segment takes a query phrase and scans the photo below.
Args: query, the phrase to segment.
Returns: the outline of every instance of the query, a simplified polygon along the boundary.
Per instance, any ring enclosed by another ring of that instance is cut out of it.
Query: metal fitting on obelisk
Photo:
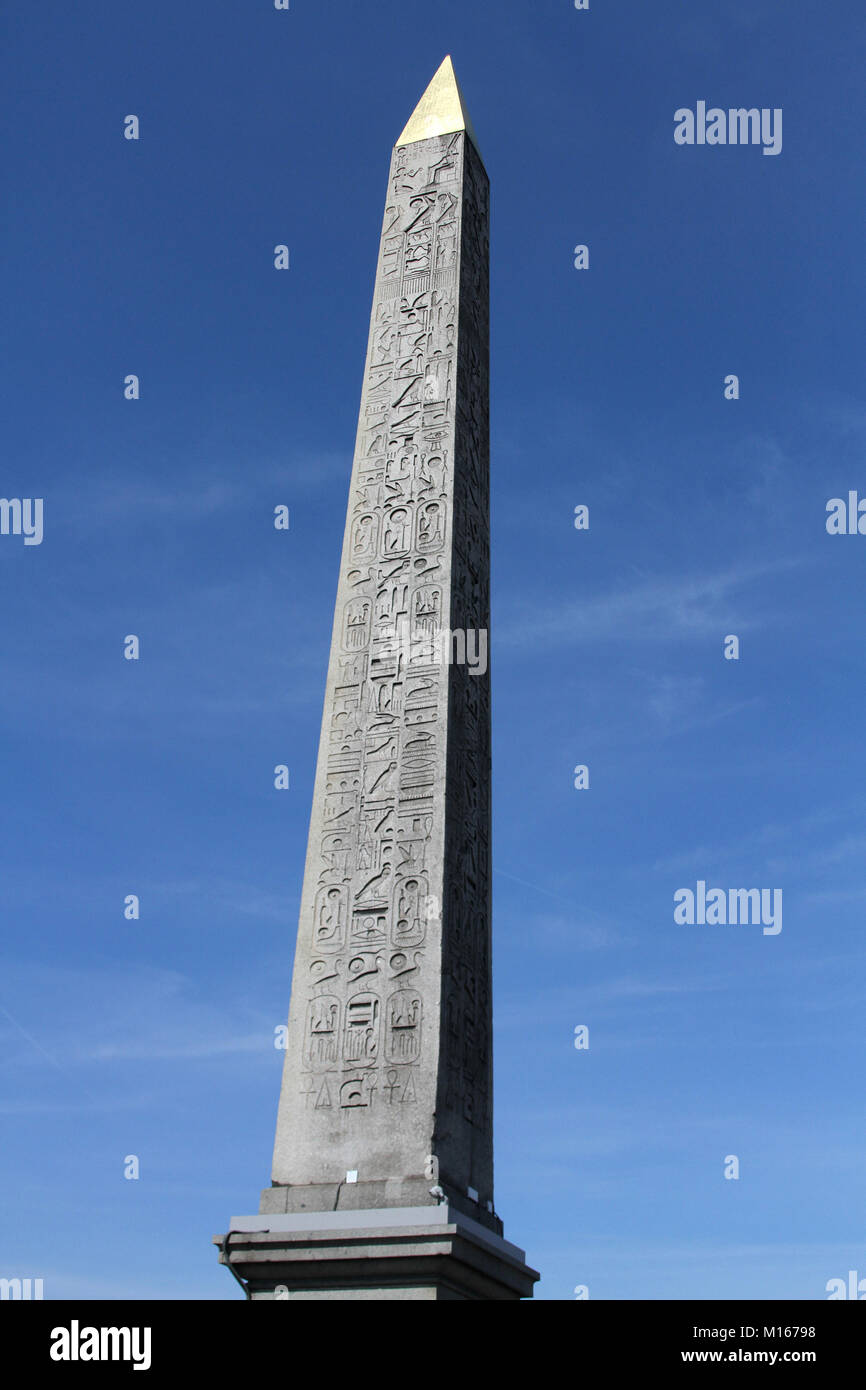
[[[258,1216],[233,1218],[220,1255],[255,1299],[517,1299],[531,1296],[535,1278],[521,1250],[505,1241],[493,1201],[492,1100],[489,586],[489,183],[450,58],[445,59],[402,133],[391,161],[349,498],[308,843],[272,1173]]]

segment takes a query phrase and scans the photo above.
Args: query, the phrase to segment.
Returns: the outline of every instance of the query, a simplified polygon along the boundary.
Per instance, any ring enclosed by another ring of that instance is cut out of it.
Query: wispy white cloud
[[[0,1012],[3,1063],[18,1072],[22,1066],[59,1071],[76,1092],[99,1104],[89,1087],[95,1085],[92,1067],[117,1061],[170,1061],[176,1059],[206,1059],[258,1053],[264,1063],[274,1059],[274,1028],[286,1019],[269,1017],[255,997],[236,988],[229,1012],[221,998],[202,998],[200,988],[178,972],[140,965],[127,968],[48,967],[34,963],[26,965],[8,965],[4,973],[6,997],[42,1001],[38,1008],[30,1004],[30,1017],[21,1020],[5,1001]]]
[[[274,507],[279,503],[290,506],[296,497],[308,498],[340,491],[341,482],[347,487],[352,459],[345,453],[327,452],[306,457],[270,459],[256,458],[253,494],[248,476],[238,472],[237,457],[219,461],[212,458],[179,460],[177,472],[170,483],[159,483],[133,475],[88,473],[77,479],[74,486],[52,488],[48,498],[55,525],[83,530],[101,529],[110,524],[137,524],[149,518],[183,527],[195,522],[211,520],[233,510],[248,513],[257,500],[272,493]]]
[[[737,566],[712,574],[668,577],[640,576],[631,586],[595,595],[587,594],[560,604],[520,601],[512,605],[512,615],[498,622],[494,636],[497,646],[525,650],[598,639],[637,640],[724,635],[736,601],[737,633],[759,626],[763,621],[754,598],[747,608],[736,599],[742,590],[766,577],[795,567],[800,561],[791,559]]]
[[[866,835],[851,834],[846,828],[830,843],[818,844],[817,840],[852,822],[866,820],[866,806],[862,797],[856,797],[839,804],[815,808],[804,815],[792,817],[788,822],[768,822],[736,840],[721,841],[714,845],[705,843],[656,859],[650,867],[653,872],[685,872],[747,860],[760,862],[768,871],[802,874],[850,860],[861,863],[866,849]],[[784,851],[790,845],[790,854]]]

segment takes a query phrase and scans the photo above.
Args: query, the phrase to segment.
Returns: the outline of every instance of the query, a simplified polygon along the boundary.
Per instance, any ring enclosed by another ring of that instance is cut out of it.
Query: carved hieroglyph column
[[[449,57],[439,69],[392,153],[344,538],[304,879],[271,1185],[262,1195],[261,1213],[284,1215],[358,1213],[433,1212],[500,1237],[502,1226],[494,1212],[492,1139],[489,581],[489,183]]]

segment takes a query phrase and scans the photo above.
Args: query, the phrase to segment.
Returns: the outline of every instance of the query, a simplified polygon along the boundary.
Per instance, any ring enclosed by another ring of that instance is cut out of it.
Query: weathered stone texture
[[[336,1206],[431,1204],[435,1185],[457,1204],[493,1227],[490,947],[490,714],[489,693],[488,180],[468,134],[458,131],[395,148],[391,163],[345,532],[302,900],[272,1181],[287,1188],[287,1210],[317,1210],[336,1189]]]

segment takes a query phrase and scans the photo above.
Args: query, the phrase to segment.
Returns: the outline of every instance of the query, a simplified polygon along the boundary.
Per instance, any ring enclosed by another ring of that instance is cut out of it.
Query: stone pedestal
[[[244,1282],[251,1300],[416,1301],[516,1300],[530,1297],[538,1274],[526,1265],[524,1252],[445,1203],[438,1206],[233,1217],[228,1235],[214,1237],[223,1262]]]

